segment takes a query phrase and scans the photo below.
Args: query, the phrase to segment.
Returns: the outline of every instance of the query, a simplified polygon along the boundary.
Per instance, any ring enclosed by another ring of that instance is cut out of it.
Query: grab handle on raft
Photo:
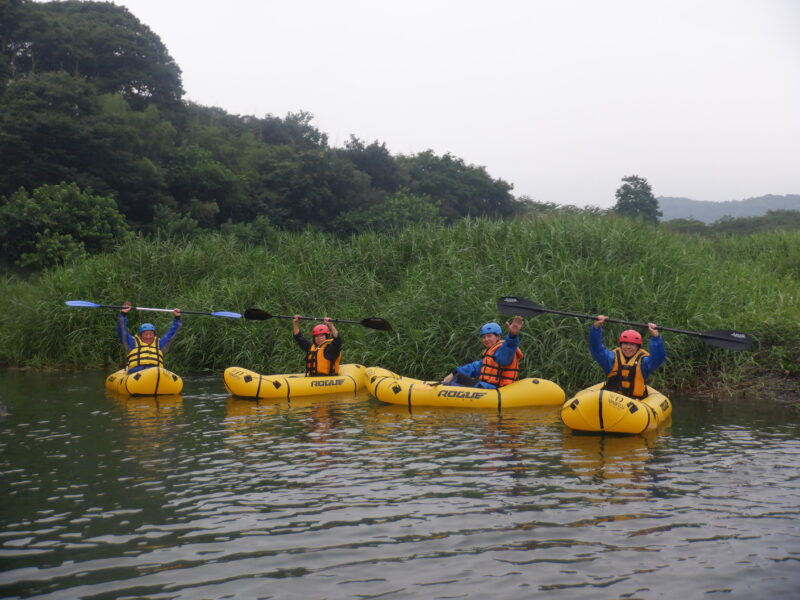
[[[711,330],[703,332],[690,331],[659,326],[659,330],[699,337],[704,342],[709,345],[735,351],[743,351],[750,350],[753,344],[753,338],[745,333],[733,330]],[[507,315],[515,315],[535,317],[543,313],[550,313],[592,320],[596,320],[598,316],[572,312],[544,308],[527,299],[508,296],[504,296],[497,301],[497,307],[500,313]],[[623,324],[646,329],[649,326],[645,323],[634,322],[610,318],[606,318],[607,322]]]
[[[189,314],[204,315],[218,317],[232,318],[237,319],[242,317],[240,313],[224,311],[210,312],[183,310],[181,308],[181,314]],[[97,304],[92,302],[80,300],[72,300],[64,302],[67,306],[76,307],[103,308],[109,308],[119,310],[125,308],[124,306],[117,306]],[[141,311],[164,312],[172,313],[174,309],[139,307],[130,307],[133,309]]]
[[[359,321],[355,320],[335,319],[331,317],[330,321],[338,323],[350,323],[359,324],[368,328],[384,331],[392,331],[392,327],[389,322],[384,319],[376,317],[369,317]],[[252,320],[266,320],[273,318],[293,319],[295,316],[287,315],[280,315],[272,314],[257,308],[247,308],[244,313],[245,319]],[[321,321],[325,319],[320,317],[308,316],[300,316],[300,320],[310,320]]]

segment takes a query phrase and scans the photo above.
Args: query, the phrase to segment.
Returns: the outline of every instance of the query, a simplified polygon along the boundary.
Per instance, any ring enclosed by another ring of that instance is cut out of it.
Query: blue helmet
[[[156,330],[155,326],[153,324],[149,323],[143,323],[138,329],[138,334],[140,334],[144,332],[145,331],[151,331],[155,332]]]
[[[480,328],[479,332],[479,336],[482,336],[486,334],[492,333],[498,335],[502,335],[502,329],[496,322],[490,322],[485,324]]]

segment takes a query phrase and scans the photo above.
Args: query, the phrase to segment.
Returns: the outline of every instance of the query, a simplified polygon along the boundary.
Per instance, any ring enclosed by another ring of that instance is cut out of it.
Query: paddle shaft
[[[365,327],[385,331],[392,331],[391,325],[384,319],[376,317],[370,317],[359,321],[329,318],[330,322],[359,324]],[[272,318],[294,319],[295,317],[291,315],[275,315],[257,308],[247,308],[244,313],[245,319],[254,320],[266,320]],[[324,318],[309,316],[298,316],[299,319],[304,320],[324,321]]]
[[[78,307],[107,308],[121,310],[125,308],[130,308],[134,310],[156,312],[164,312],[171,313],[176,309],[141,307],[130,307],[98,304],[86,301],[68,301],[65,303],[69,306]],[[219,311],[221,312],[209,312],[185,310],[180,309],[181,314],[189,314],[213,316],[219,316],[233,318],[239,318],[242,316],[238,313]]]
[[[370,326],[364,322],[368,320],[357,321],[359,320],[349,320],[333,318],[329,318],[330,322],[340,323],[346,323],[359,324],[364,325],[369,327]],[[310,316],[299,316],[298,318],[301,320],[305,320],[324,321],[324,318],[320,317]],[[275,318],[294,319],[295,317],[291,315],[278,315],[269,313],[270,317]]]
[[[139,307],[129,307],[133,310],[156,312],[165,312],[172,313],[174,309],[161,308]],[[210,312],[206,312],[185,310],[180,309],[181,314],[214,315]],[[98,305],[103,308],[122,309],[127,307],[121,306]]]
[[[550,309],[541,308],[539,309],[534,309],[538,312],[544,312],[593,320],[597,320],[597,316],[586,314],[569,312]],[[605,322],[623,324],[647,329],[649,327],[647,323],[641,323],[606,317]],[[656,326],[656,329],[663,331],[667,331],[684,334],[698,334],[698,332],[684,330],[660,326]],[[706,337],[713,337],[702,334]]]
[[[749,349],[752,344],[752,339],[746,334],[734,331],[718,331],[699,332],[660,326],[655,326],[658,330],[690,335],[699,337],[710,344],[733,350],[742,350]],[[526,299],[511,297],[505,297],[498,300],[498,307],[503,314],[529,316],[535,316],[540,313],[550,313],[592,320],[597,320],[597,316],[581,313],[544,308]],[[643,328],[648,328],[648,324],[606,317],[606,322],[618,323]]]
[[[343,319],[329,318],[330,322],[342,323],[346,323],[361,324],[361,322],[356,320],[347,320]],[[305,320],[324,321],[324,318],[320,317],[310,316],[299,316],[299,320]],[[279,315],[271,314],[271,317],[275,318],[294,319],[295,317],[291,315]]]

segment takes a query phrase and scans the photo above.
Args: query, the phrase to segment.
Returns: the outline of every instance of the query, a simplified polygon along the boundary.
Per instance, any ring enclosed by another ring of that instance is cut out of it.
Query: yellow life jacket
[[[514,382],[517,378],[519,374],[519,362],[524,355],[518,347],[512,362],[507,366],[502,366],[498,364],[494,357],[498,349],[503,345],[504,341],[501,341],[485,351],[482,359],[479,380],[495,385],[499,388]]]
[[[615,362],[608,374],[604,389],[617,392],[634,399],[642,399],[648,395],[646,383],[641,367],[642,358],[649,356],[649,353],[641,348],[629,359],[625,358],[620,348],[613,349],[615,357]]]
[[[145,344],[137,334],[134,337],[136,344],[134,348],[130,350],[127,356],[127,369],[142,366],[164,366],[164,359],[163,354],[160,348],[160,338],[155,338],[153,344]]]
[[[328,338],[318,346],[313,344],[307,353],[306,360],[306,376],[334,375],[338,375],[341,356],[340,352],[336,359],[332,364],[324,355],[324,350],[334,339]]]

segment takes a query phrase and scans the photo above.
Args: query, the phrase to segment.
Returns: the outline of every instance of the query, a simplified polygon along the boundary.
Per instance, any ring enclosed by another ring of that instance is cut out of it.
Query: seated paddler
[[[523,355],[519,347],[519,333],[524,321],[521,316],[514,316],[510,322],[506,322],[508,334],[502,338],[502,330],[499,324],[492,322],[483,325],[478,332],[484,349],[481,359],[457,367],[442,380],[442,384],[493,389],[502,387],[516,381],[519,375],[519,365]]]
[[[299,325],[300,315],[294,315],[292,319],[294,339],[298,346],[306,353],[305,376],[319,376],[338,375],[343,342],[339,333],[330,318],[326,317],[323,319],[324,323],[314,326],[311,331],[312,341],[307,340],[302,334]]]
[[[592,357],[603,368],[607,378],[603,388],[636,399],[641,399],[647,396],[647,379],[666,359],[666,351],[664,343],[656,324],[648,323],[650,338],[647,351],[642,348],[642,335],[634,330],[624,330],[619,337],[619,346],[610,351],[604,346],[602,326],[607,319],[606,315],[599,315],[590,328],[589,339],[589,347]]]
[[[156,327],[150,323],[142,323],[137,330],[137,335],[131,335],[128,330],[127,323],[127,317],[133,305],[127,300],[118,314],[117,323],[117,335],[127,353],[127,372],[132,373],[156,366],[164,367],[164,357],[181,325],[181,311],[177,308],[173,309],[173,321],[167,333],[162,338],[156,337]]]

